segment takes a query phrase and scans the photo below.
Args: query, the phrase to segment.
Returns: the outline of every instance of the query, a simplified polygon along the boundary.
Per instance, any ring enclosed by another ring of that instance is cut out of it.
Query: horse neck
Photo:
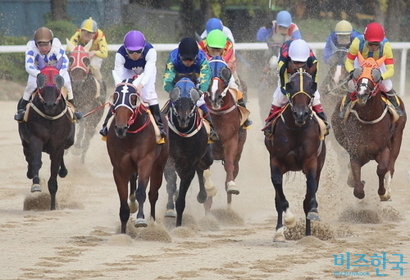
[[[365,120],[372,120],[378,118],[383,112],[385,108],[386,104],[383,102],[381,92],[382,91],[378,90],[375,95],[369,98],[364,106],[359,106],[357,103],[354,109],[356,110],[359,116]]]

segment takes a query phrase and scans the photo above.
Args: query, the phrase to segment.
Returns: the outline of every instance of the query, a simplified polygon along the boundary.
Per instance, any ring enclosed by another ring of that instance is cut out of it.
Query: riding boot
[[[252,121],[250,118],[246,118],[248,119],[244,122],[243,127],[245,129],[249,128],[249,126],[251,126],[253,122]],[[242,98],[238,100],[238,105],[242,106],[242,107],[246,108],[246,106],[243,98]]]
[[[21,98],[18,103],[17,107],[17,111],[14,117],[15,120],[20,122],[23,121],[24,116],[26,109],[26,105],[27,105],[29,101],[27,101],[22,98]]]
[[[204,119],[208,121],[210,125],[211,129],[210,135],[210,139],[213,141],[218,141],[219,139],[219,137],[215,129],[210,113],[207,113],[204,117]]]
[[[344,119],[346,112],[346,111],[349,107],[351,103],[351,101],[350,97],[351,93],[349,91],[346,95],[343,106],[340,111],[339,113],[339,117],[343,119]]]
[[[103,137],[107,136],[108,132],[108,128],[107,125],[109,120],[112,116],[113,114],[111,110],[109,110],[105,119],[103,123],[102,128],[99,132]]]
[[[83,115],[81,112],[74,110],[75,111],[74,114],[74,119],[77,120],[78,120],[82,119]],[[67,101],[69,102],[73,105],[74,109],[75,107],[74,99],[71,99]]]
[[[393,89],[386,93],[387,97],[390,102],[394,107],[399,116],[403,116],[403,111],[401,110],[397,101],[396,93],[394,89]]]
[[[316,115],[323,120],[326,126],[326,131],[325,135],[326,137],[329,133],[330,129],[331,128],[329,123],[327,122],[327,118],[324,112],[325,111],[320,111],[322,112],[316,112]]]
[[[268,137],[273,134],[272,127],[270,124],[277,115],[281,110],[281,107],[271,104],[271,109],[268,116],[265,120],[265,127],[261,130],[264,131],[264,135]]]
[[[158,127],[160,131],[161,138],[165,138],[166,137],[166,133],[164,129],[163,123],[161,118],[160,107],[159,109],[159,104],[154,104],[156,105],[150,105],[149,108],[153,116]]]

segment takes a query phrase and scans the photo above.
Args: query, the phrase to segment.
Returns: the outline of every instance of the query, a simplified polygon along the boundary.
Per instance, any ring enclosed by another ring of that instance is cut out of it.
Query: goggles
[[[36,46],[39,47],[44,47],[49,46],[51,45],[51,41],[46,42],[42,41],[38,42],[36,42]]]
[[[188,57],[180,56],[181,60],[184,61],[191,61],[191,62],[195,60],[196,58],[195,56],[194,58]]]
[[[370,46],[380,46],[380,42],[368,42],[367,44]]]
[[[144,48],[143,48],[139,50],[137,50],[135,51],[126,49],[127,54],[131,55],[134,54],[141,54],[143,52]]]

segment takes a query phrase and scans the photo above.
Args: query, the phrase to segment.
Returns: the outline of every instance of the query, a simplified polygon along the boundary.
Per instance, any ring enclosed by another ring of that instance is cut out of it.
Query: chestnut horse
[[[249,114],[248,110],[237,105],[237,99],[234,90],[230,89],[228,85],[231,77],[231,72],[221,57],[213,57],[209,62],[212,72],[212,76],[208,94],[205,96],[205,100],[211,114],[215,128],[219,136],[219,140],[214,143],[213,152],[214,160],[222,160],[226,174],[225,185],[225,189],[227,193],[227,202],[229,206],[232,201],[232,195],[241,193],[235,182],[235,179],[239,172],[239,163],[247,135],[246,130],[242,128],[242,124],[246,119],[248,115],[242,116],[241,110],[244,110],[244,114]],[[208,200],[205,206],[207,212],[212,205],[212,196],[208,196]]]
[[[82,113],[92,112],[79,122],[77,132],[75,143],[72,149],[73,153],[81,154],[81,162],[85,163],[85,157],[90,144],[90,141],[96,132],[96,128],[102,117],[104,110],[95,110],[95,109],[99,107],[103,109],[102,104],[105,103],[105,95],[101,95],[101,85],[91,72],[90,65],[89,50],[92,44],[92,40],[84,47],[80,45],[75,46],[67,39],[67,45],[70,51],[69,58],[70,65],[68,71],[71,78],[72,87],[77,109]]]
[[[340,145],[347,151],[350,157],[349,172],[347,184],[354,188],[353,195],[361,200],[365,197],[364,188],[365,182],[361,180],[361,168],[367,163],[372,160],[377,161],[377,173],[379,180],[378,193],[381,201],[389,200],[391,195],[390,185],[391,179],[394,174],[394,168],[395,162],[399,154],[402,141],[403,132],[407,118],[406,114],[399,117],[392,106],[382,94],[378,84],[381,82],[381,72],[379,68],[383,63],[385,58],[384,56],[376,61],[373,57],[365,59],[359,52],[358,58],[361,66],[354,70],[353,77],[357,81],[356,92],[352,94],[354,98],[343,119],[339,117],[339,109],[344,100],[339,101],[336,105],[332,118],[332,124],[335,136]],[[398,97],[401,110],[405,113],[405,107],[400,97]]]
[[[164,173],[167,184],[168,202],[165,217],[175,217],[174,202],[174,195],[178,193],[175,205],[176,211],[176,227],[181,226],[182,222],[182,217],[185,206],[186,194],[196,173],[198,176],[200,189],[197,197],[198,203],[204,203],[208,197],[205,188],[203,172],[213,163],[212,153],[210,145],[208,145],[208,133],[207,129],[196,104],[201,95],[196,88],[194,82],[188,78],[182,77],[175,85],[174,89],[170,91],[170,107],[167,116],[169,127],[169,138],[170,148],[169,156]],[[176,179],[175,171],[180,179],[180,183],[178,192],[176,190]]]
[[[271,180],[275,190],[275,204],[278,216],[274,241],[284,241],[283,212],[285,225],[289,227],[295,226],[296,223],[294,215],[289,211],[289,203],[286,199],[283,189],[283,175],[289,171],[302,171],[306,177],[306,193],[303,206],[306,217],[306,235],[311,235],[311,220],[319,220],[318,205],[316,198],[316,193],[318,188],[321,171],[325,161],[326,153],[326,146],[318,122],[318,117],[313,115],[311,105],[317,85],[309,74],[305,72],[296,72],[290,77],[290,82],[286,84],[286,90],[289,95],[289,102],[282,113],[271,123],[273,134],[271,138],[265,137],[265,145],[270,155],[270,170]]]
[[[39,65],[41,71],[37,78],[37,91],[33,95],[28,107],[25,117],[25,121],[19,123],[19,134],[22,142],[24,155],[28,164],[27,177],[32,180],[31,192],[41,192],[41,188],[39,174],[42,164],[42,152],[49,154],[51,162],[50,171],[50,177],[48,181],[48,187],[51,198],[51,210],[55,210],[56,204],[56,194],[58,189],[57,174],[63,178],[68,174],[64,161],[64,150],[72,146],[74,142],[75,126],[65,100],[61,91],[64,81],[63,77],[59,75],[59,70],[63,61],[60,59],[55,66],[46,66],[44,61],[40,58]]]
[[[113,174],[120,200],[120,209],[121,233],[126,233],[126,225],[130,215],[130,207],[127,202],[128,194],[128,184],[130,181],[130,198],[131,202],[135,202],[135,196],[138,202],[138,210],[134,225],[137,227],[146,227],[148,224],[145,219],[144,210],[144,203],[146,199],[146,190],[150,181],[149,199],[151,207],[151,217],[155,221],[155,208],[158,197],[158,191],[161,186],[164,168],[168,157],[168,141],[163,144],[156,144],[160,137],[159,131],[145,105],[141,103],[141,99],[136,88],[141,79],[127,79],[119,83],[116,81],[117,86],[112,97],[112,108],[114,115],[109,126],[106,145],[113,168]],[[135,181],[137,177],[138,185],[136,189]]]

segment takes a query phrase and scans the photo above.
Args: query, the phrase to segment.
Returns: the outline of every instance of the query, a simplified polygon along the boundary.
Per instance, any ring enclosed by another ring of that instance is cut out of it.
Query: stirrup
[[[253,123],[253,121],[252,120],[248,118],[244,123],[243,126],[244,129],[249,129],[249,128]]]
[[[108,129],[106,125],[104,127],[104,124],[102,128],[99,132],[99,134],[103,136],[104,137],[106,137],[108,133]]]
[[[215,130],[212,129],[211,133],[210,134],[210,140],[215,141],[219,141],[219,137]]]
[[[19,109],[15,115],[14,116],[14,120],[19,121],[17,122],[22,122],[24,118],[25,111],[23,109]]]

